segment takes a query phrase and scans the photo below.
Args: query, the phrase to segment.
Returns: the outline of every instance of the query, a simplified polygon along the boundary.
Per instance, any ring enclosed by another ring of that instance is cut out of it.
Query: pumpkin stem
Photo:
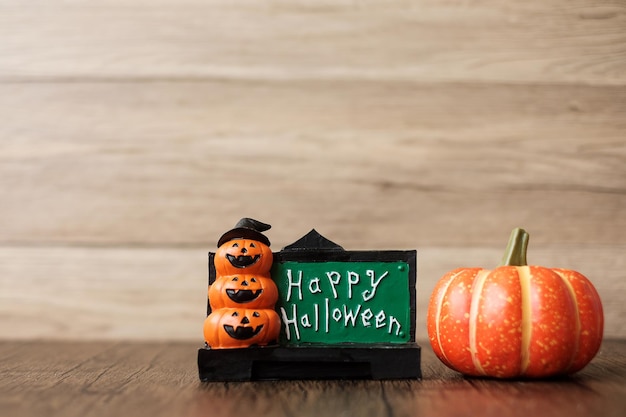
[[[529,234],[523,229],[519,228],[515,228],[511,234],[503,257],[500,266],[527,266],[527,261],[526,257],[529,238]]]

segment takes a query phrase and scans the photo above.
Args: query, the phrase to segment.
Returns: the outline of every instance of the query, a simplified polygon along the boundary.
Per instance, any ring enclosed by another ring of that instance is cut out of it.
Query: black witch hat
[[[257,220],[249,218],[243,218],[234,226],[236,227],[224,233],[218,241],[217,246],[219,247],[227,241],[235,239],[251,239],[261,242],[270,247],[270,241],[262,232],[270,229],[271,225],[263,223]]]

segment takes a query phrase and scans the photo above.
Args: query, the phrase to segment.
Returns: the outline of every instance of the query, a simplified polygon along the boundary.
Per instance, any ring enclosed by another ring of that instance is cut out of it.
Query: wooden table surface
[[[464,378],[447,368],[437,360],[429,347],[423,343],[423,380],[368,381],[270,381],[235,383],[200,383],[195,362],[198,345],[190,343],[0,342],[0,412],[7,417],[38,416],[55,417],[120,415],[153,417],[164,416],[264,416],[405,416],[428,415],[441,417],[462,415],[539,417],[560,415],[569,417],[582,416],[622,417],[626,408],[626,340],[605,340],[597,357],[584,369],[573,376],[544,381],[504,381]]]

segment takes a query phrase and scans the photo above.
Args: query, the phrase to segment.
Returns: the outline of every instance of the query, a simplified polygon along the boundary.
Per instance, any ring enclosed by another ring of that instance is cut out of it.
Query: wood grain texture
[[[622,415],[625,406],[626,382],[626,347],[623,341],[607,340],[598,355],[582,372],[567,378],[535,382],[464,379],[438,361],[427,346],[423,351],[424,380],[372,381],[271,381],[252,383],[199,383],[195,361],[196,346],[188,343],[132,343],[0,342],[0,407],[4,414],[16,417],[42,415],[51,416],[93,416],[127,414],[156,417],[169,415],[204,416],[239,416],[243,415],[288,416],[352,415],[397,417],[430,414],[444,417],[472,413],[479,409],[484,416],[551,416],[556,415],[577,416],[600,415],[610,417]]]
[[[436,279],[447,270],[462,265],[494,266],[513,227],[524,226],[531,234],[530,261],[582,270],[601,291],[607,315],[607,335],[626,336],[623,277],[626,213],[626,1],[551,0],[523,2],[435,0],[296,1],[274,0],[40,1],[1,0],[0,11],[0,338],[195,339],[203,311],[206,257],[220,234],[247,215],[271,223],[272,249],[278,250],[314,228],[348,249],[419,249],[420,312]]]
[[[13,0],[4,2],[0,16],[0,37],[3,41],[0,76],[8,80],[47,77],[84,78],[142,78],[147,77],[189,79],[196,77],[248,79],[316,79],[369,80],[394,79],[440,81],[563,83],[621,85],[626,81],[624,52],[626,15],[624,1],[583,1],[551,0],[539,2],[461,1],[406,1],[284,1],[182,1],[87,2],[37,1],[37,7],[22,8]]]
[[[623,134],[626,120],[626,87],[429,85],[425,84],[347,82],[290,83],[93,83],[0,85],[0,112],[6,116],[0,130],[0,182],[3,192],[0,221],[3,243],[210,244],[241,217],[249,215],[273,224],[273,239],[289,243],[315,227],[349,248],[413,247],[417,245],[500,245],[511,229],[520,225],[528,229],[534,242],[604,244],[625,243],[622,231],[626,228],[626,141]],[[571,103],[577,100],[581,109],[572,111]]]

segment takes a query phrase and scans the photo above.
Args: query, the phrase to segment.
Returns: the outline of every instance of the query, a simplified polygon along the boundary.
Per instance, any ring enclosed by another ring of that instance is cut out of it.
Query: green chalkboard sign
[[[415,273],[416,251],[347,251],[326,239],[313,230],[299,241],[274,254],[274,262],[271,273],[280,293],[276,308],[282,320],[281,345],[336,344],[407,344],[415,341]]]
[[[273,264],[272,276],[278,287],[279,293],[279,300],[276,306],[282,321],[281,341],[287,344],[298,344],[317,343],[325,344],[348,343],[406,343],[410,341],[411,318],[409,287],[409,264],[404,261],[383,262],[379,261],[307,262],[287,261]]]

